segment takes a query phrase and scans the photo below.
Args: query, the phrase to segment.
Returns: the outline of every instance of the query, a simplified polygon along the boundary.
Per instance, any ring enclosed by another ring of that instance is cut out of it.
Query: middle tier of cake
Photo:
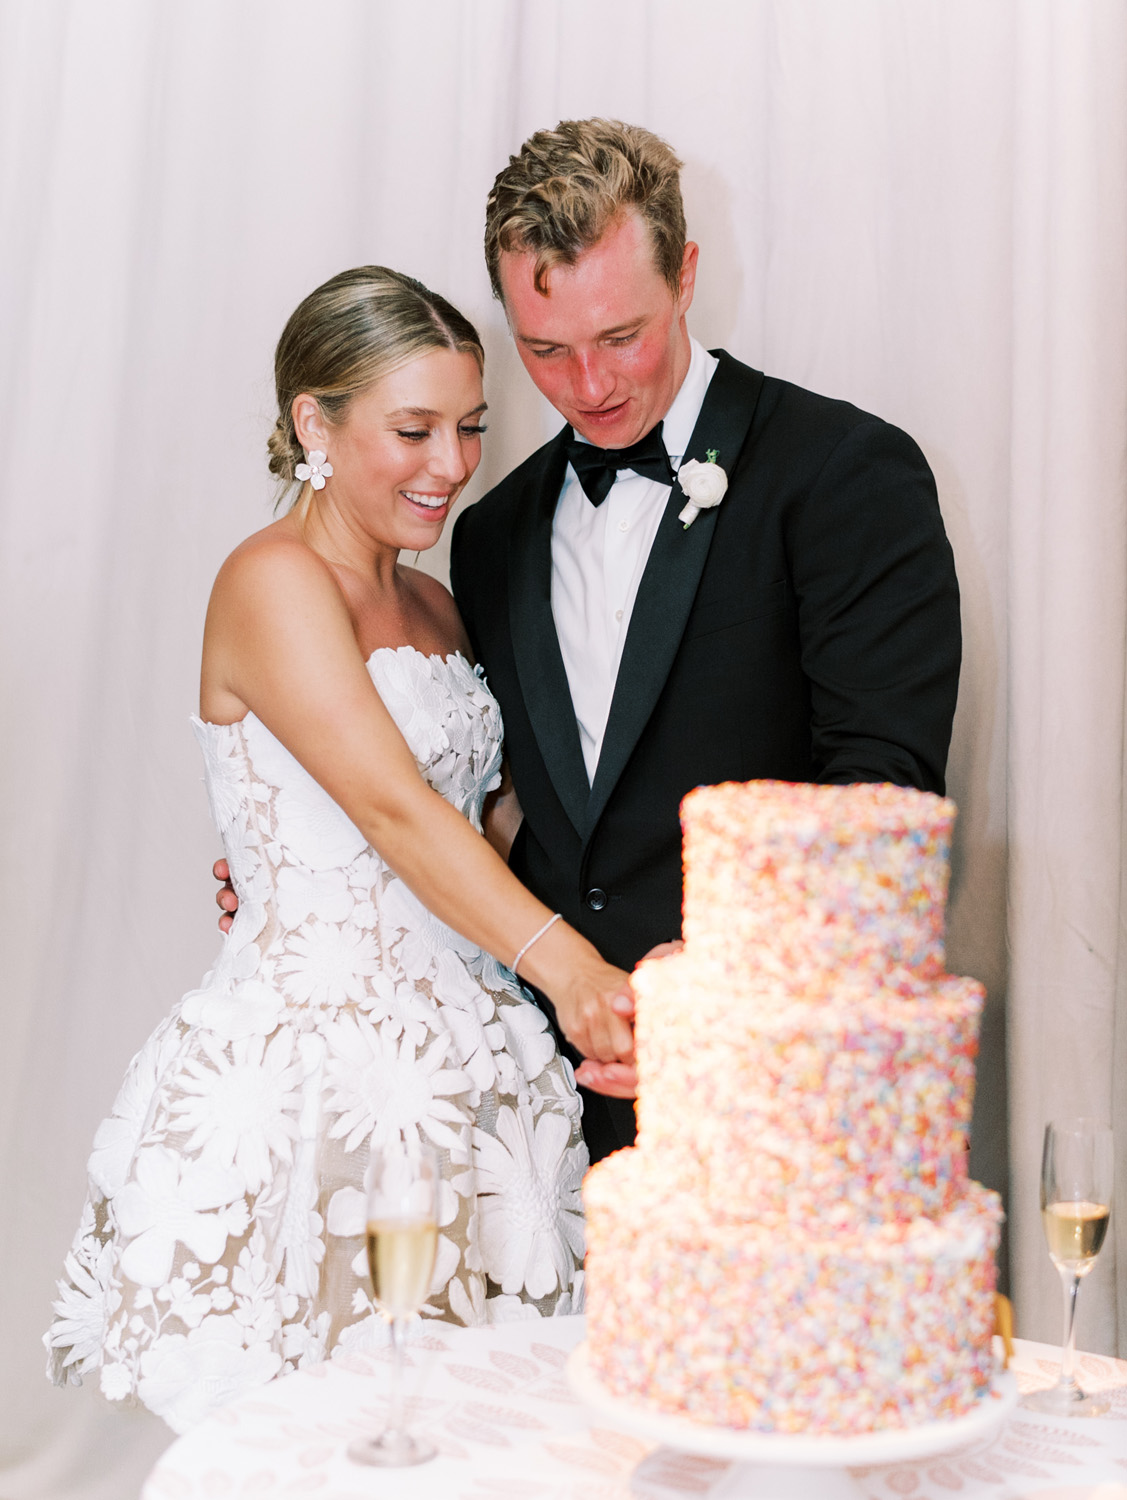
[[[857,993],[844,981],[833,1000],[814,1002],[800,1000],[763,975],[733,976],[718,965],[714,972],[687,953],[640,965],[632,980],[637,995],[638,1145],[661,1160],[668,1191],[692,1190],[718,1219],[761,1213],[829,1224],[943,1213],[953,1204],[966,1179],[966,1141],[974,1089],[974,1061],[983,990],[973,979],[950,978],[882,990],[869,979]]]

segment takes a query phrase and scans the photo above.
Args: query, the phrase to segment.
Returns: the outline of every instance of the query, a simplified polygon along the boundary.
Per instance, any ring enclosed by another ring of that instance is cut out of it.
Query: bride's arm
[[[552,914],[509,870],[494,848],[420,776],[411,752],[369,678],[341,594],[326,566],[301,543],[276,535],[244,543],[220,570],[209,607],[204,650],[204,717],[213,717],[215,702],[250,709],[339,804],[387,863],[442,921],[508,965]],[[595,948],[569,925],[558,921],[531,947],[521,964],[521,974],[551,997],[565,1034],[584,1055],[604,1061],[632,1059],[634,1046],[629,1023],[615,1007],[629,1013],[627,976],[602,960]]]

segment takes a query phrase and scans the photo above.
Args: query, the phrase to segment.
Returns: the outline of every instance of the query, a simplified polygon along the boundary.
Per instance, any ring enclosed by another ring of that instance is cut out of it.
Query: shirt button
[[[626,520],[621,520],[618,524],[618,529],[622,532],[628,531],[629,527],[629,522]]]
[[[584,898],[587,905],[592,911],[600,911],[606,907],[608,898],[604,890],[596,887],[589,890]]]
[[[615,611],[615,617],[616,621],[621,621],[623,617],[623,611],[620,609]]]

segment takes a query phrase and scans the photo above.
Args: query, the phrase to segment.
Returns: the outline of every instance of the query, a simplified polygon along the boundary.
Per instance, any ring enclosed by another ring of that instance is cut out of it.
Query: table
[[[573,1397],[563,1374],[568,1353],[585,1336],[582,1316],[471,1329],[429,1322],[418,1326],[408,1351],[405,1384],[410,1416],[439,1446],[439,1458],[421,1468],[399,1471],[362,1469],[349,1462],[344,1451],[351,1438],[382,1426],[391,1354],[385,1347],[353,1352],[277,1380],[215,1413],[167,1449],[146,1481],[140,1500],[222,1500],[226,1497],[313,1497],[318,1500],[575,1500],[636,1500],[639,1493],[676,1500],[719,1498],[729,1466],[724,1461],[672,1454],[604,1424]],[[1114,1405],[1106,1418],[1058,1420],[1020,1408],[992,1441],[934,1460],[851,1471],[872,1500],[1127,1500],[1127,1361],[1081,1354],[1078,1374],[1086,1389],[1110,1389]],[[1014,1365],[1024,1393],[1055,1382],[1059,1349],[1019,1340]],[[631,1488],[632,1474],[645,1459],[646,1488]]]

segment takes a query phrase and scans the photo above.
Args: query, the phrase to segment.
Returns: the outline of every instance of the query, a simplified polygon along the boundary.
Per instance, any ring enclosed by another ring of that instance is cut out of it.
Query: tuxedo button
[[[595,887],[588,891],[584,899],[589,908],[594,911],[600,911],[606,907],[608,898],[605,891],[600,888]]]

